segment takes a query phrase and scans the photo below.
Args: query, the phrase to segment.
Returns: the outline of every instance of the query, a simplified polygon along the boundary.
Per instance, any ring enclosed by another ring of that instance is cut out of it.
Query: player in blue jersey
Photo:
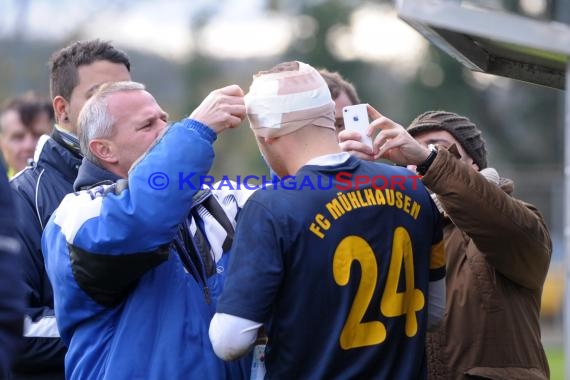
[[[424,187],[404,168],[362,161],[340,151],[334,128],[334,103],[323,79],[313,67],[300,62],[286,62],[256,76],[245,99],[248,117],[262,153],[272,168],[282,178],[294,174],[297,185],[278,184],[275,189],[259,190],[249,199],[240,215],[226,284],[210,327],[210,337],[216,354],[227,361],[247,353],[256,339],[259,330],[264,324],[269,339],[266,350],[267,378],[293,379],[357,378],[392,379],[420,379],[426,377],[425,336],[429,324],[435,324],[442,318],[444,305],[444,256],[439,212]],[[406,178],[390,182],[393,186],[385,186],[381,183],[362,185],[365,178]],[[306,186],[300,190],[301,183],[325,183],[328,189]],[[345,178],[360,178],[359,186],[347,186]]]

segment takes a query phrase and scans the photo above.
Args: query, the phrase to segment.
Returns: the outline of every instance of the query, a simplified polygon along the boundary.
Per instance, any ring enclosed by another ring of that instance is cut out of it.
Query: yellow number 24
[[[336,248],[333,259],[333,273],[336,283],[340,286],[346,286],[350,279],[350,272],[353,261],[357,261],[361,268],[360,282],[350,311],[340,336],[340,347],[346,350],[354,348],[380,344],[386,339],[386,329],[383,323],[379,321],[361,322],[373,296],[378,277],[378,265],[372,247],[363,238],[353,235],[344,238]],[[402,227],[397,227],[394,233],[389,270],[381,300],[380,311],[386,317],[406,316],[405,329],[406,336],[412,337],[417,334],[418,326],[416,312],[422,310],[425,304],[425,298],[421,290],[414,288],[414,271],[412,246],[410,237],[406,229]],[[402,265],[404,265],[405,281],[405,292],[398,292],[398,286]]]

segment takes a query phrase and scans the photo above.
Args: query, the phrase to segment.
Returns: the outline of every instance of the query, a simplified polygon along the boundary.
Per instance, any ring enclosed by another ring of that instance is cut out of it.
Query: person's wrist
[[[421,154],[418,154],[418,157],[416,162],[415,163],[416,166],[421,164],[425,162],[429,157],[432,151],[431,151],[429,147],[421,145]]]
[[[420,175],[425,175],[425,174],[435,159],[437,155],[437,148],[435,145],[431,144],[428,147],[429,153],[425,160],[420,163],[416,166],[416,172]]]

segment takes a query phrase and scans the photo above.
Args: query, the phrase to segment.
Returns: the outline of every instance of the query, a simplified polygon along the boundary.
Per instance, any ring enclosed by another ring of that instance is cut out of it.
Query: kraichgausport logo
[[[206,175],[199,175],[194,172],[185,173],[180,171],[173,180],[164,172],[153,172],[148,179],[148,185],[154,190],[163,190],[173,185],[179,190],[197,190],[201,189],[222,190],[275,190],[279,189],[288,190],[328,190],[333,189],[342,191],[369,188],[380,190],[390,189],[395,190],[416,190],[421,176],[410,173],[409,175],[392,175],[388,176],[380,175],[373,176],[361,175],[354,175],[348,172],[340,172],[333,176],[285,176],[281,178],[276,176],[238,175],[231,178],[225,174],[218,182],[214,176]]]

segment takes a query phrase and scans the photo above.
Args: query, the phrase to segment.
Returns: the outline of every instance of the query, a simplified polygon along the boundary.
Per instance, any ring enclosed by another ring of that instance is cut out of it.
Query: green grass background
[[[562,347],[546,347],[546,352],[550,368],[551,380],[564,380],[564,351]]]

